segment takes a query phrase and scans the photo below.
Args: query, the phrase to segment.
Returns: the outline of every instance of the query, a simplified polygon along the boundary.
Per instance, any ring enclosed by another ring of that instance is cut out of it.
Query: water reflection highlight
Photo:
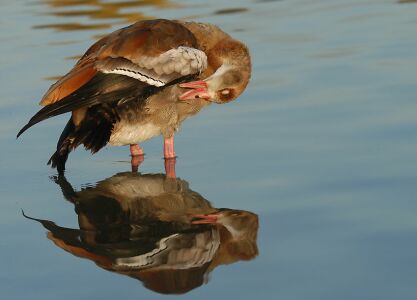
[[[108,22],[91,23],[91,21],[100,20],[117,20],[119,24],[124,24],[136,22],[142,20],[151,18],[151,16],[146,16],[140,9],[145,7],[166,8],[174,6],[167,0],[154,0],[114,1],[92,0],[43,0],[38,3],[48,6],[51,11],[45,14],[61,18],[76,18],[78,21],[80,17],[88,17],[85,23],[75,22],[67,22],[36,25],[32,28],[39,29],[51,28],[57,31],[92,30],[112,28],[112,24]]]

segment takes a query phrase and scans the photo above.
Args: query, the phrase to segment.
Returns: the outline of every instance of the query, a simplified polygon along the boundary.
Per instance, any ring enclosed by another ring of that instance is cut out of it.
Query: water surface
[[[212,256],[200,254],[212,265],[191,278],[201,280],[176,298],[305,299],[416,299],[417,230],[416,205],[417,183],[417,108],[416,93],[417,4],[412,1],[380,0],[314,1],[99,1],[19,1],[3,0],[0,15],[1,82],[0,97],[1,184],[0,221],[2,271],[0,275],[0,287],[6,299],[59,299],[90,298],[158,299],[167,297],[144,285],[144,281],[102,268],[96,260],[73,254],[51,237],[51,229],[22,216],[21,209],[30,217],[54,222],[56,226],[80,234],[79,214],[55,183],[56,173],[46,165],[67,117],[58,117],[39,124],[16,141],[15,134],[38,109],[38,102],[54,78],[64,74],[81,54],[100,36],[137,20],[157,17],[188,19],[214,23],[249,45],[253,59],[252,81],[246,92],[235,102],[225,105],[213,105],[185,123],[176,140],[178,177],[214,209],[225,208],[254,214],[260,223],[256,231],[256,251],[252,257],[216,264]],[[66,178],[76,192],[93,189],[110,177],[131,170],[127,147],[105,149],[94,156],[80,149],[71,155]],[[138,176],[154,176],[163,173],[162,142],[157,138],[144,144],[146,158]],[[209,225],[186,230],[189,241],[197,240],[196,236],[204,236],[218,250],[221,245]],[[185,232],[168,226],[168,236]],[[75,240],[90,247],[87,239]],[[150,245],[142,254],[154,250]]]

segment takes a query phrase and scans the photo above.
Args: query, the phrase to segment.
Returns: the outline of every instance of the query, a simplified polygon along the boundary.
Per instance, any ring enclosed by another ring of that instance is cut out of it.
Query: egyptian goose
[[[78,228],[67,228],[59,226],[51,221],[29,218],[39,222],[49,231],[47,236],[55,245],[76,256],[89,259],[104,269],[133,277],[142,281],[147,288],[162,293],[184,293],[203,284],[205,278],[216,266],[252,259],[258,254],[257,246],[258,216],[251,212],[233,209],[219,209],[212,207],[209,201],[191,189],[186,181],[181,179],[170,179],[161,174],[144,174],[124,172],[98,182],[95,186],[87,186],[77,192],[63,176],[54,177],[55,182],[60,186],[65,198],[74,205],[78,220]]]
[[[248,48],[242,43],[234,39],[214,25],[209,24],[158,19],[154,20],[141,21],[107,35],[91,46],[69,73],[52,85],[40,102],[44,107],[18,132],[18,137],[31,126],[45,119],[68,112],[73,113],[58,141],[57,148],[48,163],[57,168],[60,174],[64,171],[69,152],[81,144],[93,154],[108,144],[115,146],[129,145],[132,156],[143,155],[143,151],[137,144],[160,135],[164,137],[164,157],[168,159],[177,157],[174,150],[174,134],[185,119],[197,113],[203,108],[211,103],[225,103],[233,100],[241,94],[248,84],[251,72],[251,62]]]

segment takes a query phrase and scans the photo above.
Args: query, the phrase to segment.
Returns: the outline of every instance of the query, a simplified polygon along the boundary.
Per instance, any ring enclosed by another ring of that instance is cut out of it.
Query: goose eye
[[[221,94],[224,95],[229,95],[230,94],[230,90],[226,89],[225,89],[221,91]]]

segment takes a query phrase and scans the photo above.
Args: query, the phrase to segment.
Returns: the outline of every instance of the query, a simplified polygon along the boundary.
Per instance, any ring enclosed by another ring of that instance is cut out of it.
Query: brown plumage
[[[62,174],[69,152],[82,144],[94,154],[106,145],[133,145],[159,135],[164,137],[164,158],[174,158],[173,136],[185,119],[197,113],[211,102],[220,103],[230,102],[241,94],[249,82],[251,67],[250,57],[247,47],[213,25],[200,23],[163,20],[150,20],[139,22],[110,34],[92,45],[76,64],[71,71],[50,87],[40,104],[44,106],[19,132],[18,136],[30,127],[43,120],[61,114],[71,112],[72,116],[58,141],[57,150],[48,162]]]

